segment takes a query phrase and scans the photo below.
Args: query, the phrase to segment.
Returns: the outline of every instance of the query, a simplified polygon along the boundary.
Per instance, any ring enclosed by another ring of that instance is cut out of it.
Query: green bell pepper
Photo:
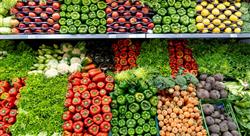
[[[98,10],[97,13],[97,17],[100,18],[105,18],[106,14],[105,11],[101,10]]]
[[[112,117],[118,117],[119,113],[118,110],[114,109],[111,110],[112,114]]]
[[[136,120],[134,119],[128,119],[126,122],[127,127],[130,128],[134,128],[136,125]]]
[[[99,19],[96,18],[92,20],[93,25],[97,27],[98,25],[99,27],[100,23]]]
[[[125,115],[127,119],[131,119],[133,117],[133,113],[129,111],[127,111]]]
[[[182,7],[182,3],[179,1],[177,1],[174,5],[175,8],[178,9]]]
[[[76,12],[80,12],[81,10],[81,6],[79,5],[74,5],[73,7],[73,11]]]
[[[98,33],[101,34],[105,34],[106,32],[106,26],[100,25],[98,27]]]
[[[125,96],[121,95],[120,94],[117,98],[117,103],[123,105],[126,103],[126,99]]]
[[[98,10],[98,9],[97,5],[93,4],[91,4],[89,10],[90,8],[90,11],[94,12]]]
[[[165,33],[169,33],[171,30],[170,25],[163,25],[162,28],[162,32]]]
[[[86,14],[81,14],[81,19],[82,21],[86,21],[88,19],[88,15]]]
[[[162,23],[165,24],[171,24],[171,17],[169,16],[164,16],[163,19]]]
[[[178,23],[180,18],[181,17],[177,14],[173,14],[172,16],[171,14],[171,19],[173,23]]]
[[[145,133],[144,136],[151,136],[151,134],[149,133]]]
[[[101,18],[100,21],[101,26],[102,25],[106,25],[106,19],[105,18]]]
[[[118,122],[119,127],[122,127],[126,125],[126,121],[124,119],[120,119]]]
[[[195,25],[196,24],[196,20],[194,18],[190,18],[189,20],[190,24],[194,24]]]
[[[125,81],[121,81],[119,85],[118,86],[122,89],[127,89],[129,86],[127,82]]]
[[[135,102],[135,97],[132,95],[127,95],[126,97],[127,101],[129,104]]]
[[[88,31],[90,34],[95,34],[97,30],[98,29],[94,26],[89,26]]]
[[[156,14],[157,15],[154,15],[152,19],[153,19],[154,24],[161,24],[162,18],[160,15]]]
[[[68,32],[71,34],[76,34],[77,33],[77,29],[74,25],[70,25],[72,26],[69,26]]]
[[[151,107],[150,112],[151,116],[156,116],[157,114],[157,108],[155,107]]]
[[[167,14],[167,10],[164,8],[160,8],[157,12],[159,15],[164,16]]]
[[[102,10],[106,8],[107,6],[107,4],[103,1],[101,1],[97,3],[98,10],[99,9],[101,9]]]
[[[143,125],[143,131],[145,132],[149,132],[151,127],[150,126],[150,125],[146,123],[146,124]]]
[[[162,30],[161,25],[155,25],[155,27],[153,29],[153,33],[157,33],[158,34],[162,33]]]
[[[130,136],[134,136],[135,132],[135,129],[134,128],[130,128],[128,129],[128,133]]]
[[[118,124],[118,118],[112,117],[111,124],[113,126],[117,126]]]
[[[195,8],[197,4],[196,1],[192,1],[190,5],[190,7]]]
[[[61,12],[62,11],[66,11],[67,9],[67,5],[65,4],[61,4],[60,7]]]
[[[138,134],[140,134],[138,135],[143,134],[143,128],[141,126],[137,126],[135,130],[137,135]]]
[[[125,105],[120,105],[119,108],[119,114],[125,114],[127,111],[127,106]]]
[[[66,18],[71,19],[71,12],[66,12]]]
[[[81,0],[72,0],[72,3],[76,5],[80,4],[81,2]]]
[[[158,97],[156,96],[154,96],[150,98],[150,102],[152,106],[157,106],[158,104]]]
[[[151,116],[149,111],[143,111],[142,113],[142,117],[144,120],[148,120],[152,117]]]
[[[138,93],[138,91],[135,95],[135,98],[137,102],[142,102],[143,101],[145,97],[143,93]]]
[[[72,12],[73,10],[73,5],[69,5],[67,8],[67,12]]]
[[[72,1],[73,0],[64,0],[64,2],[66,5],[70,5]]]
[[[66,22],[67,26],[73,25],[74,23],[73,19],[67,19]]]
[[[136,90],[137,89],[130,87],[132,88],[128,88],[130,89],[128,90],[130,94],[135,94]]]
[[[174,6],[175,2],[175,0],[168,0],[168,5],[170,6]]]
[[[164,0],[165,1],[161,1],[161,4],[163,8],[168,8],[168,2]]]
[[[71,13],[71,17],[73,20],[77,20],[80,19],[81,16],[80,15],[78,12],[73,12]]]
[[[59,23],[61,26],[67,25],[66,24],[66,19],[64,18],[60,18]]]
[[[142,110],[150,110],[151,106],[150,102],[149,102],[145,100],[143,100],[140,105]],[[150,100],[151,100],[151,99],[150,98]]]
[[[142,116],[138,113],[134,113],[133,117],[136,121],[137,120]]]
[[[93,19],[97,17],[95,12],[89,12],[88,16],[89,16],[90,19]]]
[[[148,122],[150,123],[148,124],[152,127],[155,127],[156,125],[155,119],[151,118],[150,118]]]
[[[143,118],[139,118],[137,121],[138,125],[143,126],[145,124],[145,120]]]
[[[124,119],[125,121],[126,117],[125,114],[119,114],[119,118],[121,119]]]
[[[154,3],[153,5],[153,9],[156,11],[160,9],[161,8],[161,4],[159,3]]]
[[[81,8],[81,12],[84,13],[89,13],[89,7],[87,6],[82,6]]]
[[[189,17],[187,15],[183,15],[182,17],[181,15],[180,22],[181,24],[186,26],[187,25],[189,24]]]
[[[60,14],[60,18],[66,17],[66,13],[63,11],[61,11]]]
[[[66,26],[61,26],[59,32],[62,34],[67,34],[68,32],[68,27]]]
[[[112,133],[112,136],[120,136],[120,134],[118,133]]]
[[[173,7],[169,7],[168,10],[168,14],[171,15],[176,14],[176,9]]]
[[[157,131],[158,132],[156,127],[151,127],[150,130],[150,134],[153,135],[157,135]]]
[[[123,127],[119,129],[119,133],[122,135],[127,135],[127,127]]]
[[[146,99],[148,99],[152,97],[154,95],[152,91],[148,89],[144,91],[143,94],[144,94]]]
[[[117,95],[123,95],[124,94],[124,90],[121,88],[117,86],[115,86],[114,91],[115,93],[116,91]]]
[[[180,24],[178,23],[175,23],[171,24],[171,32],[174,33],[179,33],[180,31]]]
[[[92,3],[91,2],[90,0],[82,0],[82,4],[88,6]]]
[[[139,81],[140,87],[139,86],[139,91],[142,92],[147,89],[148,89],[148,84],[144,81]]]
[[[188,31],[191,33],[195,33],[197,30],[197,28],[195,24],[190,24],[188,27]]]
[[[177,10],[177,13],[181,16],[186,15],[186,10],[183,8],[181,8]]]
[[[131,103],[133,104],[130,104],[128,108],[129,108],[129,110],[133,113],[135,113],[140,110],[140,108],[139,104],[135,103]]]
[[[155,87],[150,87],[149,89],[151,90],[154,95],[156,95],[158,93],[158,89]]]
[[[188,29],[185,25],[181,25],[180,32],[183,33],[187,33],[188,31]]]
[[[91,3],[96,3],[100,0],[91,0]]]
[[[191,0],[182,0],[182,6],[185,8],[187,8],[191,6]]]
[[[119,128],[116,126],[112,126],[111,131],[113,133],[118,133],[119,132]]]
[[[79,27],[81,25],[81,21],[79,20],[75,20],[74,22],[74,26]]]
[[[110,105],[112,109],[114,109],[118,108],[117,100],[112,100],[111,104]]]
[[[192,18],[196,15],[196,10],[193,8],[189,8],[187,11],[187,15]]]

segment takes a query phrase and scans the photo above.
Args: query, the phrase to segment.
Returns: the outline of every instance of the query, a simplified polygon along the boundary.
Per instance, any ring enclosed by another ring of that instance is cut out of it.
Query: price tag
[[[230,34],[230,37],[233,38],[237,38],[239,36],[236,34]]]

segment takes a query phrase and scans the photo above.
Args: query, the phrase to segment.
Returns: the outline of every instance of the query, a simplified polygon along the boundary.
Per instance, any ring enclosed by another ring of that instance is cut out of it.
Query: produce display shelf
[[[198,39],[211,38],[209,39],[216,38],[225,38],[223,39],[230,38],[243,38],[247,39],[248,37],[250,40],[250,33],[232,34],[201,34],[195,33],[197,34],[73,34],[75,35],[69,34],[39,34],[19,35],[0,35],[0,39],[22,40],[29,39],[69,39],[67,40],[74,39],[114,39],[133,38],[138,38],[136,39],[143,38],[141,39],[150,38],[155,38],[174,39]]]

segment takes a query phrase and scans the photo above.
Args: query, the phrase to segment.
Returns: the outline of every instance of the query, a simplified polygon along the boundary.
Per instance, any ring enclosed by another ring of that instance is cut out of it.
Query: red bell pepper
[[[0,87],[0,94],[1,94],[8,91],[7,90],[5,87],[1,86]]]
[[[73,133],[72,136],[83,136],[83,133],[81,132],[79,133]]]
[[[10,109],[14,107],[15,107],[15,103],[16,99],[15,98],[11,100],[7,100],[10,98],[7,99],[2,101],[1,104],[3,107]]]
[[[81,79],[81,84],[84,85],[88,86],[91,82],[90,78],[88,77],[83,77],[82,81]]]
[[[84,78],[85,77],[89,78],[89,74],[87,73],[82,73],[82,77]]]
[[[115,64],[119,63],[120,58],[118,57],[114,57],[114,60]]]
[[[95,124],[94,124],[88,128],[88,132],[93,135],[94,135],[94,136],[98,134],[99,130],[99,126]]]
[[[136,62],[135,58],[128,58],[128,63],[131,64],[136,64]]]
[[[4,100],[10,97],[9,93],[5,92],[3,92],[0,97],[1,97],[2,100]]]
[[[108,83],[113,83],[114,82],[114,78],[112,76],[108,76],[105,78],[105,82]]]
[[[133,51],[129,51],[128,54],[129,57],[131,58],[136,57],[136,53]]]
[[[0,115],[3,116],[8,115],[10,113],[10,109],[4,107],[0,109]]]
[[[79,133],[81,133],[83,130],[83,125],[84,125],[82,121],[78,121],[74,123],[73,126],[74,132]]]
[[[91,104],[91,100],[89,99],[86,99],[82,100],[82,106],[87,109],[89,108]]]
[[[100,106],[96,105],[91,105],[90,108],[90,113],[91,115],[95,115],[99,113],[100,113],[101,109]]]
[[[74,78],[71,82],[73,86],[76,86],[81,85],[81,79],[77,78]]]
[[[98,82],[97,85],[98,90],[99,89],[103,89],[105,87],[105,83],[103,82]]]
[[[13,87],[19,89],[23,86],[21,83],[13,83]]]
[[[81,94],[81,98],[85,99],[89,99],[90,98],[90,94],[89,91],[86,91]]]
[[[92,99],[92,104],[97,105],[101,105],[102,103],[102,98],[99,96],[97,96]]]
[[[63,134],[63,136],[72,136],[72,133],[68,131],[64,131]]]
[[[66,94],[66,98],[73,98],[74,96],[74,92],[72,90],[68,90]]]
[[[17,110],[15,109],[11,109],[9,113],[10,116],[12,117],[16,117],[17,113]]]
[[[190,62],[192,59],[193,58],[189,55],[185,55],[184,58],[185,61]]]
[[[108,136],[108,133],[100,132],[95,136]]]
[[[16,121],[16,117],[9,117],[8,122],[10,124],[14,124]]]
[[[18,90],[15,88],[11,88],[9,91],[10,96],[16,96],[18,94]]]
[[[10,117],[11,116],[7,115],[3,117],[3,121],[5,124],[8,123],[8,122],[10,118]]]
[[[72,78],[79,78],[79,79],[83,78],[82,73],[80,72],[75,72],[71,74]]]
[[[109,131],[111,127],[110,123],[105,121],[100,125],[100,127],[102,132],[109,132]]]
[[[83,68],[82,70],[84,71],[88,71],[92,69],[95,69],[95,65],[94,64],[90,64],[84,67]]]
[[[121,64],[117,64],[115,65],[116,71],[121,71],[122,69],[122,65]]]
[[[4,120],[3,119],[2,115],[1,117],[0,115],[0,121]]]
[[[126,65],[127,66],[123,66],[122,70],[124,71],[130,69],[130,66]]]
[[[85,85],[80,85],[79,88],[79,92],[81,93],[85,91],[87,91],[88,87]]]
[[[94,122],[95,123],[99,125],[103,122],[103,118],[101,114],[97,114],[93,116],[93,120]]]
[[[73,85],[70,83],[68,83],[67,89],[69,90],[73,89]]]
[[[114,84],[112,83],[107,83],[105,87],[105,90],[109,92],[113,90],[114,88]]]
[[[88,71],[89,76],[92,78],[98,74],[102,72],[101,69],[97,68],[93,69],[92,69]]]
[[[128,56],[127,52],[121,52],[120,55],[121,60],[122,59],[126,59]]]
[[[103,72],[102,72],[98,74],[93,77],[92,80],[94,82],[101,82],[105,80],[106,76]]]
[[[14,78],[10,81],[13,83],[21,83],[22,85],[22,79],[20,78]]]
[[[189,63],[185,63],[184,68],[188,70],[191,70],[191,65]]]
[[[5,123],[4,122],[0,122],[0,129],[3,129],[3,127]]]
[[[111,97],[109,96],[103,96],[102,99],[102,105],[109,105],[112,101]]]
[[[110,106],[108,105],[102,105],[102,111],[103,113],[107,113],[111,111]]]
[[[4,130],[0,130],[0,135],[3,135],[5,133]]]
[[[80,111],[80,113],[83,119],[86,119],[89,115],[89,110],[85,109],[84,109]]]
[[[80,105],[81,103],[81,98],[79,97],[74,97],[72,100],[72,104],[75,105]]]
[[[112,120],[112,113],[110,112],[106,113],[104,113],[103,116],[104,121],[107,121],[108,122]]]
[[[94,123],[92,118],[88,117],[89,118],[84,119],[84,125],[88,127],[89,127]]]
[[[73,86],[73,91],[74,93],[79,91],[79,86]]]
[[[85,132],[83,136],[93,136],[93,135],[86,133]]]
[[[72,118],[73,118],[74,121],[78,121],[82,120],[81,114],[79,113],[75,113]]]
[[[107,93],[105,89],[101,89],[100,92],[100,96],[105,96]]]
[[[183,64],[183,59],[177,59],[177,66],[182,66]]]
[[[67,111],[63,113],[62,118],[62,119],[66,121],[70,120],[72,116],[70,112],[71,111]]]
[[[75,106],[72,105],[68,107],[68,109],[71,113],[75,113],[76,111],[76,110]]]
[[[96,89],[97,88],[96,83],[93,82],[89,84],[88,87],[89,90]]]
[[[10,87],[10,83],[9,85],[8,81],[1,81],[0,83],[0,87],[3,87],[7,89]]]
[[[177,58],[183,58],[184,55],[182,51],[177,51],[176,54]]]
[[[127,61],[126,59],[120,59],[120,63],[122,66],[126,66],[128,62]]]
[[[83,106],[81,105],[77,105],[76,108],[76,112],[80,112],[83,108]]]
[[[137,50],[135,45],[130,45],[129,48],[130,51],[136,51]]]
[[[73,98],[77,97],[75,98],[77,98],[81,96],[82,95],[78,92],[76,92],[75,91],[74,96]],[[74,99],[72,99],[72,100],[73,100]]]
[[[90,91],[90,95],[92,99],[93,98],[97,96],[99,96],[99,91],[95,89],[94,89]]]

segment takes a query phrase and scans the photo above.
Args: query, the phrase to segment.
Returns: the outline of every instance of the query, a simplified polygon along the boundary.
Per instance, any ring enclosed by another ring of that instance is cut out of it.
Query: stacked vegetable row
[[[83,34],[88,33],[92,34],[97,33],[106,33],[106,15],[104,9],[105,9],[107,5],[104,1],[94,0],[63,0],[61,7],[61,11],[60,14],[62,18],[59,21],[60,25],[62,26],[59,33],[64,34],[68,33],[73,34],[79,33]]]
[[[19,26],[13,31],[16,33],[34,34],[47,33],[51,34],[58,33],[60,26],[58,23],[58,21],[60,18],[59,12],[60,6],[59,2],[50,0],[51,1],[18,1],[15,7],[11,9],[11,14],[15,15],[16,18],[20,21]]]
[[[110,109],[111,97],[107,95],[112,91],[114,87],[113,83],[114,81],[113,77],[105,75],[99,68],[95,68],[95,64],[90,64],[83,68],[83,73],[77,72],[72,74],[69,78],[68,91],[66,95],[66,99],[64,104],[67,110],[63,115],[63,120],[65,120],[63,127],[65,135],[78,134],[89,134],[98,136],[107,135],[111,127],[110,122],[112,118],[111,107]]]
[[[16,106],[18,101],[18,98],[20,98],[20,93],[19,95],[20,90],[25,84],[24,80],[20,78],[16,78],[12,80],[11,84],[7,81],[0,81],[0,121],[0,135],[9,136],[11,135],[9,129],[10,129],[9,127],[16,122],[17,108]]]
[[[127,33],[125,32],[134,33],[146,33],[149,31],[147,30],[152,30],[154,26],[151,19],[150,18],[150,9],[146,6],[142,6],[141,2],[139,1],[130,2],[129,0],[119,1],[118,2],[110,0],[106,0],[109,6],[106,9],[106,14],[108,14],[107,21],[107,32],[110,33]]]
[[[136,59],[140,52],[140,46],[141,46],[139,41],[133,41],[132,43],[131,39],[125,39],[123,40],[118,40],[115,44],[114,42],[112,46],[113,50],[113,51],[115,55],[114,59],[115,63],[115,68],[117,72],[124,70],[128,70],[129,69],[137,66],[136,61]]]

